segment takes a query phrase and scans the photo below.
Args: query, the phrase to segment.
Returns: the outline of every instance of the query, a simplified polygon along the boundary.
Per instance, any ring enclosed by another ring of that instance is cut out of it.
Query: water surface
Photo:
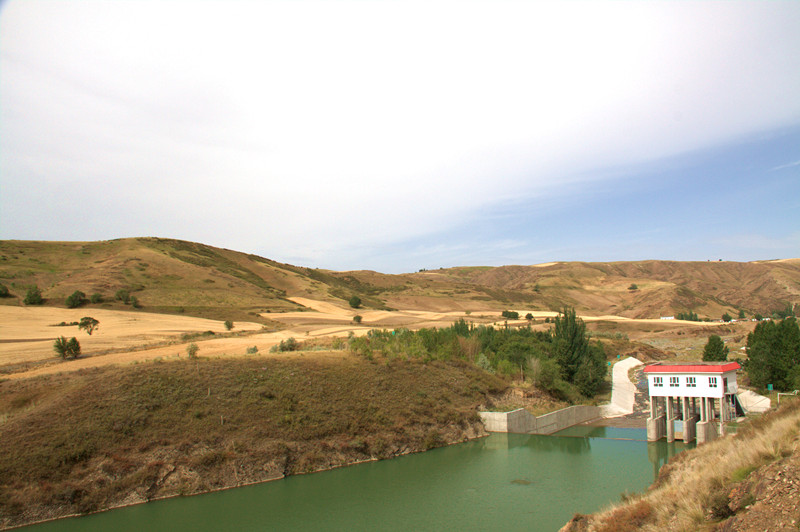
[[[644,430],[595,427],[573,427],[554,436],[494,434],[484,439],[384,461],[367,463],[309,475],[295,476],[272,482],[203,495],[158,501],[78,518],[65,519],[25,528],[33,532],[154,531],[174,532],[231,530],[242,531],[291,530],[295,531],[344,530],[507,530],[557,530],[577,512],[589,513],[619,499],[622,492],[644,490],[654,479],[655,473],[668,457],[685,448],[682,443],[646,442]]]

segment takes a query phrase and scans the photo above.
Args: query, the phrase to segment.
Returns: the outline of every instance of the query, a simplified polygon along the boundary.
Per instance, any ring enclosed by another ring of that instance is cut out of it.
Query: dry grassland
[[[227,357],[241,356],[254,347],[260,352],[267,352],[278,343],[291,337],[301,340],[324,337],[345,337],[350,334],[361,335],[372,329],[447,327],[459,319],[500,327],[528,326],[527,319],[505,320],[496,312],[468,313],[461,311],[440,312],[414,309],[393,311],[351,308],[346,305],[294,296],[289,301],[306,309],[302,312],[264,313],[281,328],[268,330],[262,323],[235,322],[233,332],[228,334],[222,321],[170,314],[166,315],[137,311],[0,306],[0,373],[15,379],[116,364],[126,364],[155,360],[179,359],[186,356],[186,347],[191,341],[198,345],[202,356]],[[735,353],[753,327],[748,323],[720,325],[697,322],[634,319],[611,316],[584,316],[589,330],[601,337],[623,337],[645,342],[661,350],[681,356],[698,357],[709,334],[721,334]],[[78,360],[60,361],[54,357],[53,342],[58,336],[77,337],[82,345],[82,355]],[[86,314],[100,320],[100,327],[90,336],[73,326],[60,327],[55,324],[75,322]],[[534,316],[533,328],[543,330],[551,328],[543,319],[555,316],[555,312],[531,311],[519,306],[516,310],[522,317],[529,312]],[[357,315],[363,316],[358,325],[352,319]]]
[[[593,516],[578,516],[563,530],[572,531],[586,530],[602,532],[640,530],[648,531],[747,530],[795,530],[800,522],[800,486],[795,485],[800,476],[800,400],[782,406],[781,410],[750,421],[735,435],[716,440],[680,454],[661,470],[658,481],[644,494],[631,497],[625,502]]]
[[[127,368],[103,367],[67,374],[0,382],[0,528],[168,496],[190,494],[304,473],[361,461],[384,458],[432,448],[485,434],[475,411],[488,395],[500,392],[507,386],[499,379],[465,362],[370,361],[341,352],[300,352],[284,355],[256,355],[227,360],[201,359],[139,364]]]

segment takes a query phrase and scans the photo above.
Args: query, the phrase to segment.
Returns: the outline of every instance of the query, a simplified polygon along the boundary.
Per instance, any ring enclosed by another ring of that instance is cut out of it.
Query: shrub
[[[72,358],[77,358],[80,354],[81,350],[80,345],[76,338],[74,337],[68,340],[62,336],[55,340],[53,348],[57,355],[63,359]]]
[[[6,298],[11,296],[7,286],[0,284],[0,298]]]
[[[517,369],[513,363],[507,359],[503,359],[498,362],[497,367],[497,372],[500,374],[510,376],[514,375],[517,371]]]
[[[101,294],[99,293],[93,293],[90,297],[90,302],[93,304],[103,303],[103,298]]]
[[[633,291],[639,290],[637,284],[633,283],[628,287],[628,290]]]
[[[230,331],[234,326],[233,322],[230,320],[226,320],[224,323],[226,330]]]
[[[125,304],[128,304],[130,301],[130,294],[128,290],[126,289],[119,289],[115,294],[115,299],[121,301]]]
[[[131,296],[130,299],[130,303],[133,308],[141,308],[141,304],[139,302],[138,298],[134,297],[136,296]]]
[[[360,324],[362,321],[362,316],[360,315],[356,315],[353,317],[353,321],[358,324]]]
[[[272,350],[276,352],[282,352],[295,351],[299,349],[300,347],[299,343],[292,337],[281,341],[278,345],[274,346]]]
[[[258,353],[258,348],[257,346],[247,347],[246,352],[248,354],[254,354]]]
[[[349,299],[349,305],[353,308],[358,308],[360,307],[362,303],[361,299],[358,296],[354,295]]]
[[[77,358],[81,353],[81,349],[80,345],[78,341],[75,337],[72,337],[67,343],[68,350],[69,354],[72,358]]]
[[[186,351],[189,358],[195,358],[199,349],[196,343],[191,343],[187,346]]]
[[[519,313],[515,311],[505,310],[500,314],[505,318],[510,319],[518,319],[519,317]]]
[[[85,302],[85,294],[81,291],[77,290],[66,298],[66,306],[69,308],[76,308],[81,305]]]
[[[444,441],[440,434],[435,430],[431,429],[425,436],[423,441],[423,445],[426,450],[429,450],[434,448],[444,446]]]
[[[475,362],[477,366],[491,373],[495,373],[491,363],[488,358],[484,353],[480,353],[477,358]]]
[[[38,286],[33,286],[27,289],[26,295],[23,301],[25,305],[38,305],[42,304],[44,300],[43,300],[41,292]]]

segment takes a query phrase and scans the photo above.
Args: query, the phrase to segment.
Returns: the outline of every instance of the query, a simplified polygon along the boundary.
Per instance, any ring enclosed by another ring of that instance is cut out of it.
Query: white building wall
[[[735,393],[737,389],[735,370],[721,374],[699,373],[649,373],[647,377],[650,396],[657,397],[699,397],[722,398],[725,393]],[[687,377],[695,377],[696,387],[687,386]],[[718,385],[714,388],[709,385],[709,377],[716,378]],[[678,377],[678,386],[670,386],[670,377]],[[655,386],[655,377],[662,378],[662,386]],[[725,377],[728,382],[728,390],[726,391],[723,384]]]

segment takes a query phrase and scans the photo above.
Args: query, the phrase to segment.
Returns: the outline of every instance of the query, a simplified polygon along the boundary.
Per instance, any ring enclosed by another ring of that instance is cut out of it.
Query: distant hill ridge
[[[364,270],[340,272],[289,265],[254,255],[186,241],[157,238],[130,238],[106,241],[87,242],[0,241],[0,283],[8,287],[12,297],[0,299],[1,304],[21,304],[28,286],[39,285],[47,305],[64,306],[67,297],[78,289],[87,295],[100,293],[104,300],[96,306],[125,308],[125,303],[114,298],[118,290],[126,290],[136,297],[143,310],[187,314],[207,317],[258,321],[258,313],[303,309],[289,298],[299,296],[346,305],[351,295],[358,295],[367,307],[390,309],[489,311],[502,309],[535,310],[557,310],[565,306],[575,307],[580,313],[592,315],[615,315],[633,318],[654,318],[692,311],[701,317],[719,319],[725,312],[736,317],[741,310],[749,317],[759,312],[766,316],[800,302],[800,259],[748,262],[685,262],[656,260],[606,263],[558,262],[532,266],[460,267],[393,275]]]

